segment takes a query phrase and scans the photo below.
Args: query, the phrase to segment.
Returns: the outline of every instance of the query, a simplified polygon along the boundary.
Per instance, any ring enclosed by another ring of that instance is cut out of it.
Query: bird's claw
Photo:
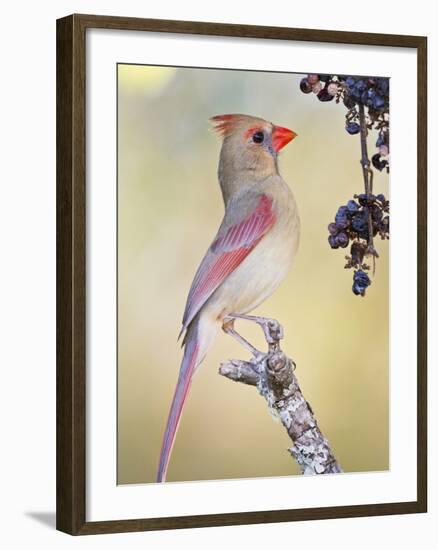
[[[283,328],[281,324],[277,321],[273,319],[265,319],[259,323],[263,330],[268,344],[278,344],[279,340],[283,339],[284,335]]]

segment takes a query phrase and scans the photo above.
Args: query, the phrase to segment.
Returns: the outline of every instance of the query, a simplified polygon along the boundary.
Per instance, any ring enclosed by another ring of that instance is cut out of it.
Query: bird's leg
[[[235,319],[239,319],[251,321],[257,323],[262,329],[269,346],[269,351],[279,351],[279,341],[284,337],[283,328],[279,322],[273,319],[258,316],[254,316],[237,314],[229,314],[228,318]]]
[[[225,333],[233,337],[237,341],[244,347],[251,352],[252,355],[257,359],[264,355],[264,354],[257,349],[234,329],[234,323],[235,321],[234,316],[227,316],[223,321],[222,328]]]

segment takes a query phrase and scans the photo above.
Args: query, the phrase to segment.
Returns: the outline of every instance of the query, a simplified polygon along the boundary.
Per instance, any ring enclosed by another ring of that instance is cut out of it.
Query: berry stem
[[[361,146],[361,161],[364,182],[365,192],[367,196],[372,195],[373,172],[370,167],[370,161],[368,157],[367,144],[367,130],[365,112],[363,103],[359,103],[358,107],[359,111],[360,136]],[[375,269],[375,258],[377,255],[373,242],[373,224],[371,210],[368,208],[368,244],[366,254],[371,254],[373,257],[373,273]]]
[[[364,107],[362,104],[359,104],[359,118],[360,128],[361,150],[361,163],[363,171],[364,183],[365,188],[365,192],[368,196],[372,191],[372,189],[370,189],[368,176],[370,171],[370,161],[368,157],[367,146],[367,131]]]

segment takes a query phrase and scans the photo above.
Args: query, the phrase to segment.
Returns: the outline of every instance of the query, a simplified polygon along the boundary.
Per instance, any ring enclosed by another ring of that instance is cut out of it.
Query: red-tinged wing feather
[[[227,220],[226,214],[217,236],[207,252],[196,274],[190,290],[183,318],[182,332],[185,330],[207,300],[220,285],[241,263],[255,247],[261,239],[269,230],[275,222],[275,214],[272,207],[272,199],[265,195],[260,195],[257,199],[254,210],[241,221],[224,230]]]

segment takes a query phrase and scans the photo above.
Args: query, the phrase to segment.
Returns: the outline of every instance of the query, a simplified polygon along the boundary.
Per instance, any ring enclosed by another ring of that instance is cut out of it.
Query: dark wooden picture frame
[[[76,14],[57,20],[57,529],[75,535],[276,522],[427,512],[427,272],[427,88],[425,84],[427,75],[427,37],[271,27],[83,15]],[[86,65],[85,35],[88,28],[98,28],[285,40],[413,48],[417,50],[418,114],[418,282],[417,293],[418,307],[417,381],[417,500],[409,502],[220,514],[90,522],[86,521],[86,280],[86,206],[85,87]]]

